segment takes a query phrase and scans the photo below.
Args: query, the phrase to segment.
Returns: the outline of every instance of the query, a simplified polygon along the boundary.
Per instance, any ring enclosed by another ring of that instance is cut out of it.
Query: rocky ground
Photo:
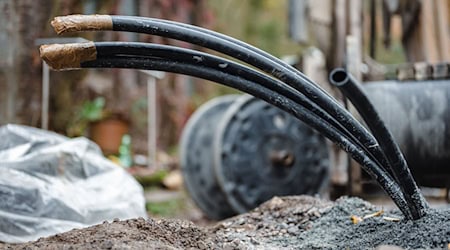
[[[276,197],[247,213],[219,222],[212,226],[206,227],[200,227],[188,221],[160,219],[137,219],[109,222],[83,229],[77,229],[28,243],[14,245],[10,244],[0,245],[1,249],[369,249],[385,245],[394,245],[409,249],[450,249],[450,209],[438,210],[430,210],[428,216],[416,221],[409,221],[403,220],[401,215],[395,211],[388,212],[367,202],[357,198],[342,198],[334,202],[330,202],[307,196],[292,196],[290,197]]]

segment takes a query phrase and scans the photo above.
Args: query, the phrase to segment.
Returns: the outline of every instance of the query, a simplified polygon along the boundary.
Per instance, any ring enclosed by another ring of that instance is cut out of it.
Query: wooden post
[[[49,68],[47,64],[43,60],[42,73],[42,95],[41,116],[41,128],[45,130],[48,130],[48,126],[49,96],[49,90],[50,86],[49,81]]]
[[[156,93],[156,78],[148,74],[147,79],[147,105],[148,115],[147,119],[148,123],[148,162],[147,167],[150,168],[152,167],[156,169],[158,164],[157,157],[157,120],[156,122],[157,117],[156,113],[157,111],[156,104],[157,106]]]
[[[330,64],[333,68],[338,67],[342,67],[345,59],[345,55],[346,45],[345,39],[347,32],[347,16],[348,12],[346,7],[347,5],[347,0],[335,0],[334,3],[335,4],[334,9],[334,21],[333,19],[335,29],[333,36],[334,48],[332,52],[335,57],[332,64],[328,63],[329,66]]]
[[[449,26],[448,17],[449,19],[448,11],[449,11],[447,3],[447,0],[436,0],[436,12],[438,20],[437,19],[438,27],[438,39],[440,50],[441,59],[439,60],[449,62],[450,60],[450,33],[448,28]]]
[[[436,25],[434,17],[435,14],[433,10],[434,1],[422,1],[421,11],[419,25],[420,32],[422,43],[422,49],[424,52],[425,58],[424,58],[426,62],[435,63],[439,61],[439,49],[436,45],[435,39],[437,38],[436,33]]]
[[[148,134],[147,135],[148,151],[147,168],[155,168],[158,166],[157,155],[157,111],[156,88],[156,79],[162,79],[166,76],[164,72],[148,70],[139,70],[147,76],[147,129]]]
[[[349,3],[350,24],[349,35],[346,39],[347,59],[347,71],[351,73],[357,80],[361,81],[362,77],[361,71],[362,59],[362,20],[361,16],[362,10],[362,1],[358,0],[350,0]]]
[[[349,0],[348,10],[349,14],[349,34],[346,38],[346,51],[347,71],[353,75],[358,81],[362,80],[361,66],[362,64],[362,20],[361,16],[362,12],[362,1],[356,0]],[[362,174],[361,169],[358,163],[353,160],[349,160],[349,190],[351,194],[358,194],[362,193]],[[349,104],[349,109],[353,114],[357,113],[352,105]]]

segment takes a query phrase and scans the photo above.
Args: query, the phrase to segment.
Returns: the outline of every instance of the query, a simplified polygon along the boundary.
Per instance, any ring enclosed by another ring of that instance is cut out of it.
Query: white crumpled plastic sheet
[[[147,217],[145,209],[145,201],[142,188],[130,174],[104,157],[97,145],[85,138],[70,139],[55,133],[29,127],[17,125],[5,125],[0,128],[0,241],[11,243],[25,242],[77,228],[81,228],[100,223],[106,220],[110,221],[116,218],[123,219],[142,217]]]

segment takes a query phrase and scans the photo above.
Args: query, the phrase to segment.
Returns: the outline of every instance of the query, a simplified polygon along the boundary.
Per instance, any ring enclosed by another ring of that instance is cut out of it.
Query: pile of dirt
[[[179,220],[158,220],[138,218],[122,221],[116,220],[111,223],[105,222],[101,224],[82,229],[74,229],[70,231],[45,238],[41,238],[36,241],[23,244],[9,245],[5,245],[3,249],[25,249],[29,250],[34,249],[150,249],[209,249],[214,248],[214,243],[211,241],[206,229],[199,228],[191,222]]]
[[[126,248],[137,249],[151,248],[156,249],[213,249],[368,249],[383,245],[394,245],[409,249],[426,248],[448,249],[450,241],[450,210],[430,210],[427,216],[416,221],[403,220],[401,214],[397,211],[386,212],[358,198],[342,198],[334,202],[330,202],[307,196],[291,196],[289,197],[276,197],[250,212],[222,221],[211,227],[204,228],[187,221],[175,220],[134,219],[123,221],[106,222],[102,224],[83,229],[77,229],[28,243],[15,245],[6,244],[1,248],[10,249],[120,249]]]

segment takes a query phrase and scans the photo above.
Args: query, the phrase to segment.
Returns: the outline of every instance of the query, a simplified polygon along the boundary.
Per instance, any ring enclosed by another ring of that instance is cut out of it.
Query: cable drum
[[[224,194],[218,184],[215,174],[213,165],[212,148],[216,125],[226,110],[239,95],[226,95],[228,96],[219,97],[209,101],[201,106],[191,117],[187,123],[183,131],[180,144],[180,163],[184,179],[185,185],[193,200],[209,218],[216,219],[222,219],[234,215],[235,213],[228,203]]]
[[[309,127],[285,112],[263,101],[249,95],[227,95],[210,100],[199,108],[190,118],[183,131],[180,144],[180,163],[186,187],[192,198],[199,208],[210,218],[221,219],[247,211],[276,195],[315,194],[321,192],[328,182],[328,152],[325,139]]]
[[[274,196],[306,194],[318,194],[328,183],[328,169],[329,163],[327,146],[324,138],[306,125],[287,113],[263,101],[248,95],[243,95],[229,107],[221,120],[216,132],[214,141],[215,173],[220,186],[225,194],[228,202],[236,212],[243,213],[255,207]]]

